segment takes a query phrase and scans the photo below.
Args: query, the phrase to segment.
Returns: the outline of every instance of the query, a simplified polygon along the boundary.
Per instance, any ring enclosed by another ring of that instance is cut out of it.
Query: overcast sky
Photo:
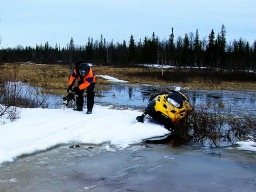
[[[15,47],[18,45],[35,47],[48,41],[51,46],[57,44],[61,46],[65,46],[70,42],[71,36],[74,40],[75,45],[85,45],[91,36],[94,40],[99,40],[101,33],[107,42],[121,42],[124,40],[129,41],[131,35],[133,35],[136,42],[145,37],[151,37],[153,32],[161,40],[167,40],[173,26],[175,39],[179,36],[184,37],[185,33],[195,32],[198,28],[200,39],[207,38],[213,28],[216,35],[220,32],[223,23],[226,28],[226,37],[228,41],[238,40],[240,37],[248,41],[252,44],[256,39],[256,0],[216,0],[212,1],[206,0],[0,0],[0,48]]]

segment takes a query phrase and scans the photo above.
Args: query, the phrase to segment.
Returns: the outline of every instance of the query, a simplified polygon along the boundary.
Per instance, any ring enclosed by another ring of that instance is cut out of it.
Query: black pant
[[[91,83],[87,88],[87,109],[93,109],[94,101],[94,93],[95,83]],[[77,99],[76,101],[77,107],[83,107],[84,102],[83,95],[84,90],[80,90],[77,94]]]

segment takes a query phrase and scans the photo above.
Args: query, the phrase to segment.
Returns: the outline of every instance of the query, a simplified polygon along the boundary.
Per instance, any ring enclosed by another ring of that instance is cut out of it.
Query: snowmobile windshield
[[[171,98],[167,98],[167,101],[175,107],[178,108],[180,107],[180,104]]]

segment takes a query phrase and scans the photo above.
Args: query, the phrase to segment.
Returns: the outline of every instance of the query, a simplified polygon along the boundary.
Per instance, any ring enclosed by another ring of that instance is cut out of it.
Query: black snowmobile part
[[[169,117],[162,113],[158,111],[156,113],[155,108],[156,102],[157,101],[153,100],[152,101],[151,100],[145,110],[145,113],[152,117],[154,119],[160,124],[164,125],[167,129],[171,129],[173,126],[172,120]]]
[[[174,92],[170,94],[169,93],[166,99],[169,98],[170,98],[177,102],[180,106],[179,108],[182,108],[184,99],[182,95],[181,94],[177,92]]]
[[[144,118],[146,115],[144,112],[141,116],[137,116],[136,119],[138,122],[144,123]]]

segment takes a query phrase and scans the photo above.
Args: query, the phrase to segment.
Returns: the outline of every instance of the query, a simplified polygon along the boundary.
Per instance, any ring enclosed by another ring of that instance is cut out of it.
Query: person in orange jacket
[[[69,85],[67,91],[68,93],[71,89],[77,96],[76,105],[77,107],[73,109],[77,111],[83,111],[83,106],[84,102],[83,95],[84,90],[87,89],[87,114],[91,114],[92,112],[93,107],[94,103],[94,92],[96,76],[94,74],[92,70],[88,64],[82,61],[78,61],[75,66],[75,68],[74,68],[69,81]],[[72,90],[72,88],[75,83],[76,80],[78,80],[78,86],[73,88]]]

